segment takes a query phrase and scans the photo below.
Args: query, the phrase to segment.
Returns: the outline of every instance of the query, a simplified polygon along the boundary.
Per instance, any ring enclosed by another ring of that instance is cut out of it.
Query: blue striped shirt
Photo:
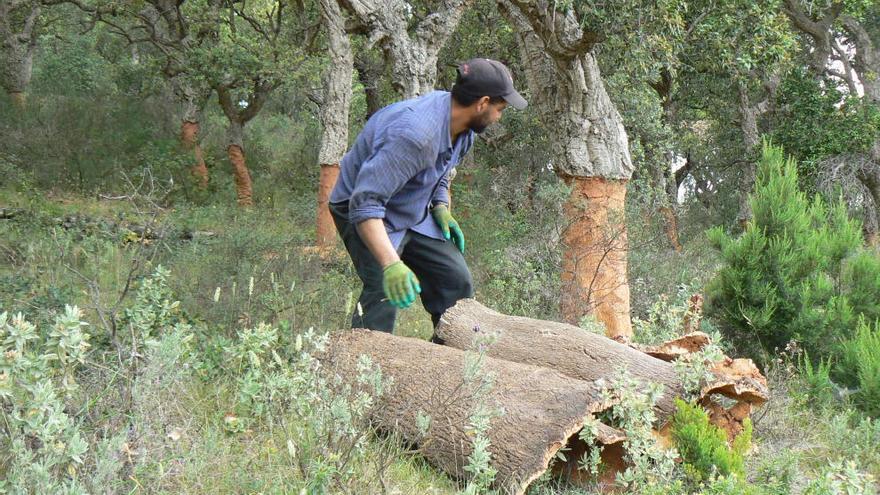
[[[341,160],[339,177],[330,197],[332,203],[349,202],[349,222],[356,224],[371,218],[383,219],[386,230],[396,250],[408,229],[433,238],[443,240],[442,233],[429,212],[430,203],[448,203],[448,175],[473,145],[474,132],[469,129],[460,133],[453,145],[450,134],[451,92],[438,90],[427,94],[388,105],[371,116],[352,147]]]

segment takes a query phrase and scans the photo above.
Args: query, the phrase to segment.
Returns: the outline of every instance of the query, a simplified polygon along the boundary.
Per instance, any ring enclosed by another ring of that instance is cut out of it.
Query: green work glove
[[[400,260],[386,267],[383,272],[383,289],[386,296],[392,305],[400,309],[404,309],[410,306],[416,300],[416,294],[421,292],[419,281],[413,272]]]
[[[435,220],[440,227],[447,241],[451,238],[461,253],[464,253],[465,242],[463,233],[457,221],[454,219],[446,205],[441,203],[434,207],[431,211]]]

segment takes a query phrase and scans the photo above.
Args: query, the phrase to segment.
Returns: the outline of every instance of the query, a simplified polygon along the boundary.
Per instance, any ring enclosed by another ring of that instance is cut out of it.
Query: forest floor
[[[91,355],[78,369],[79,388],[65,404],[90,447],[73,476],[88,488],[103,488],[108,493],[359,493],[452,494],[464,488],[391,439],[366,436],[352,441],[320,438],[331,430],[316,425],[339,419],[308,401],[270,395],[297,390],[296,377],[312,375],[229,357],[248,350],[246,336],[263,341],[256,348],[270,362],[273,345],[285,359],[300,351],[299,337],[311,329],[317,333],[347,329],[360,286],[344,251],[328,260],[308,254],[313,221],[310,199],[247,210],[212,205],[159,208],[150,201],[133,198],[107,199],[29,191],[1,190],[0,199],[0,263],[0,311],[19,312],[40,328],[47,329],[68,304],[81,308],[91,336]],[[804,393],[806,386],[790,359],[781,358],[767,373],[773,399],[754,413],[754,444],[747,460],[748,480],[763,493],[801,493],[822,479],[842,480],[840,486],[867,473],[880,480],[880,421],[863,418],[844,402],[815,403]],[[543,275],[513,273],[498,247],[510,223],[481,217],[476,209],[469,214],[475,225],[499,224],[498,232],[472,226],[468,257],[477,285],[477,297],[488,305],[514,313],[547,318],[549,308],[529,314],[522,299],[554,290],[541,284]],[[647,265],[656,276],[679,273],[688,256],[708,264],[704,241],[696,235],[681,255],[631,255],[633,285],[649,286]],[[181,302],[162,314],[164,327],[134,330],[132,308],[157,305],[142,288],[160,265],[169,272],[157,293]],[[396,334],[426,339],[431,336],[431,322],[418,303],[400,313]],[[535,485],[529,493],[579,494],[589,492],[547,477]],[[672,294],[664,299],[666,308],[687,300]],[[125,349],[115,348],[111,336],[114,326]],[[119,357],[131,348],[141,356],[133,360]],[[275,332],[251,332],[263,321]],[[185,323],[187,336],[174,329]],[[319,387],[307,389],[318,394],[328,391]],[[670,277],[666,286],[682,283]]]

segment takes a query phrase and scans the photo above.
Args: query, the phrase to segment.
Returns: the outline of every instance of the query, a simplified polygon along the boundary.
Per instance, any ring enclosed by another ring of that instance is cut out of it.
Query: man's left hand
[[[464,236],[458,223],[453,217],[447,205],[440,203],[433,207],[431,211],[433,217],[441,229],[445,238],[454,242],[459,251],[463,254],[465,245]]]

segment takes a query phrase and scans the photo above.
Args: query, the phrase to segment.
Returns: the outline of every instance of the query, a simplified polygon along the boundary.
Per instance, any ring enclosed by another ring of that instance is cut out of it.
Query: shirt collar
[[[444,104],[440,106],[444,109],[444,118],[440,120],[443,122],[443,137],[441,142],[445,143],[445,149],[448,150],[454,147],[450,136],[451,116],[451,92],[444,92],[442,100]]]

